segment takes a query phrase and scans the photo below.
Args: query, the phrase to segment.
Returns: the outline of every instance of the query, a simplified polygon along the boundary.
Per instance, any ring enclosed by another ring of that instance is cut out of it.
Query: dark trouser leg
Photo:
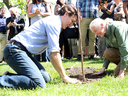
[[[6,45],[4,52],[4,56],[5,60],[10,67],[11,67],[16,73],[17,71],[17,76],[16,75],[4,75],[1,77],[3,78],[3,76],[8,76],[5,78],[4,79],[9,80],[4,83],[5,82],[0,81],[0,85],[5,86],[5,88],[7,84],[6,83],[10,83],[9,84],[10,85],[12,86],[8,86],[6,87],[10,87],[14,86],[13,87],[19,86],[18,87],[22,87],[25,88],[23,87],[31,88],[31,86],[36,85],[34,84],[41,86],[39,87],[44,88],[46,85],[45,78],[50,81],[50,77],[47,73],[43,66],[33,57],[32,56],[31,54],[27,53],[20,48],[15,45],[11,44],[7,46]],[[14,80],[16,79],[14,78],[18,78],[16,77],[19,76],[24,76],[24,81],[22,81],[21,82],[22,78],[19,82],[19,79]],[[24,83],[28,86],[20,86],[24,82],[26,82]],[[30,81],[32,80],[33,82]],[[6,80],[2,80],[4,81]]]
[[[110,61],[116,64],[117,66],[114,71],[114,74],[117,76],[119,74],[120,68],[120,53],[118,49],[114,48],[107,48],[104,53],[104,56]]]

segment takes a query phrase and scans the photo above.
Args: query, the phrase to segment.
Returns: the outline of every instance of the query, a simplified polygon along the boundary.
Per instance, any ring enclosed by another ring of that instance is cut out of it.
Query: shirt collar
[[[111,29],[110,31],[111,24],[107,23],[107,30],[105,35],[103,36],[105,37],[109,37],[110,35]]]
[[[0,18],[6,18],[5,16],[3,17],[0,15]]]

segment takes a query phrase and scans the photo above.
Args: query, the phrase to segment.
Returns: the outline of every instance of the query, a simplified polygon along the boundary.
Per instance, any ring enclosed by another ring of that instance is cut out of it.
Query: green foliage
[[[10,4],[11,5],[15,7],[19,7],[17,8],[21,9],[21,14],[20,15],[24,16],[26,13],[26,0],[9,0]]]
[[[9,9],[9,8],[14,7],[16,7],[20,9],[21,11],[20,15],[24,16],[26,13],[26,0],[8,0],[10,2],[6,4],[3,2],[2,1],[4,0],[0,0],[1,2],[0,3],[0,7],[5,6]],[[6,1],[7,1],[7,0],[6,0]]]
[[[6,5],[2,2],[0,2],[0,7],[2,7]]]

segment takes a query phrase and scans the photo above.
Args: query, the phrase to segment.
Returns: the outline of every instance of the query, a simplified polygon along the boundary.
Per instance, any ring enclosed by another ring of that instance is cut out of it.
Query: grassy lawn
[[[50,62],[49,63],[43,62],[40,63],[45,67],[47,71],[50,75],[52,79],[51,82],[47,83],[47,84],[46,88],[42,89],[38,87],[38,88],[31,90],[14,89],[12,88],[0,88],[0,96],[128,96],[128,75],[126,75],[124,79],[118,78],[116,78],[113,76],[113,69],[116,67],[115,64],[111,63],[106,71],[106,73],[112,74],[112,75],[108,75],[105,77],[100,81],[96,81],[92,83],[86,84],[69,84],[63,83],[63,82],[59,75],[55,70]],[[102,68],[103,60],[98,59],[92,60],[89,61],[87,58],[84,58],[84,67],[91,67],[98,68]],[[63,59],[63,65],[65,69],[68,68],[72,67],[71,66],[75,67],[77,66],[81,66],[81,63],[82,62],[74,60],[77,58],[70,60]],[[0,75],[1,75],[7,70],[10,72],[15,72],[5,63],[0,63]],[[68,72],[65,73],[68,74]]]

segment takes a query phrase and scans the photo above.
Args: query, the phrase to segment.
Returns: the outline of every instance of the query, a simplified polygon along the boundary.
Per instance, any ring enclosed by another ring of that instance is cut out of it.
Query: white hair
[[[15,11],[17,13],[15,14],[20,14],[21,12],[22,11],[18,8],[16,7],[12,7],[8,10],[11,12],[11,11]]]
[[[17,11],[16,8],[17,7],[12,7],[8,10],[11,11]]]
[[[108,22],[109,23],[113,22],[113,19],[109,18],[107,18],[104,20],[100,18],[97,18],[95,19],[90,23],[89,27],[91,30],[91,27],[95,25],[96,26],[101,26],[101,23],[104,23],[105,26]]]
[[[89,27],[91,30],[91,27],[95,25],[96,26],[101,26],[101,23],[104,23],[104,20],[100,18],[98,18],[94,19],[90,24]]]

